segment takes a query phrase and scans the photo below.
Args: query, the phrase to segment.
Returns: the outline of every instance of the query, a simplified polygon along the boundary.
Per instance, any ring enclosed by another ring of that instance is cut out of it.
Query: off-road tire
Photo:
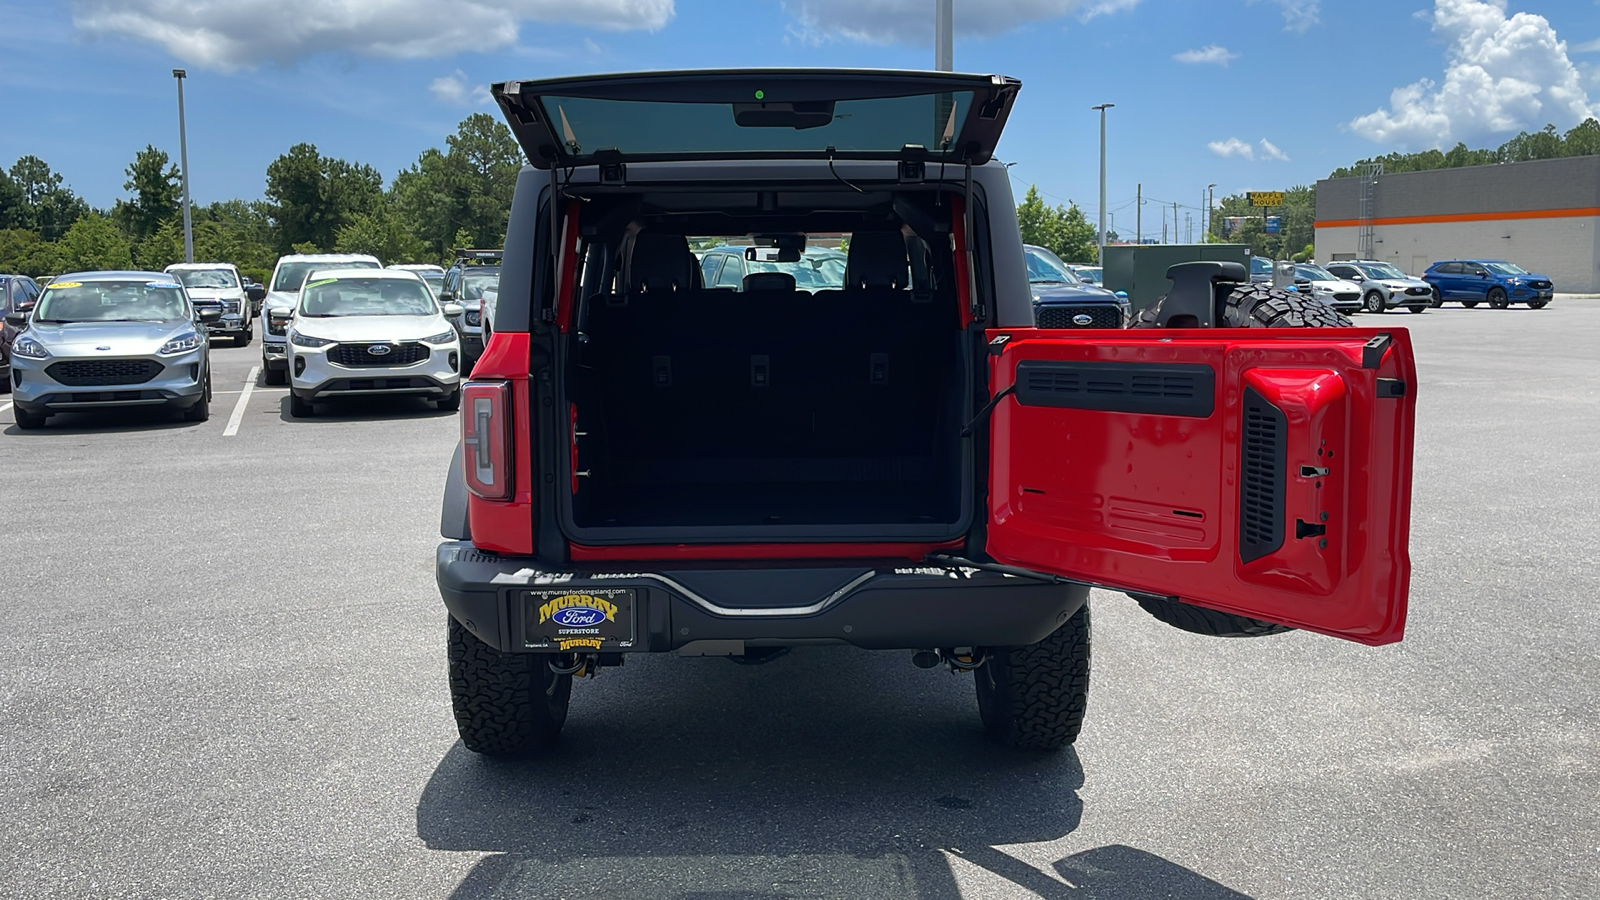
[[[1533,301],[1529,301],[1527,304],[1530,309],[1542,309],[1548,304],[1549,300],[1535,300]]]
[[[1461,301],[1463,307],[1469,309],[1475,308],[1479,303],[1481,301]]]
[[[493,756],[513,756],[543,749],[555,744],[567,716],[573,676],[552,673],[544,655],[500,653],[480,640],[451,616],[448,625],[448,661],[452,708],[462,743],[472,752]]]
[[[1162,598],[1133,597],[1145,611],[1164,623],[1184,631],[1214,637],[1255,637],[1279,634],[1294,630],[1287,626]]]
[[[1314,299],[1298,292],[1256,284],[1240,284],[1224,302],[1218,327],[1350,327],[1353,323],[1349,318]],[[1138,313],[1131,328],[1155,328],[1162,300]]]
[[[1088,602],[1053,634],[1034,644],[1013,648],[988,650],[988,658],[975,672],[978,706],[984,726],[991,738],[1005,746],[1022,750],[1055,751],[1074,743],[1080,733],[1086,711],[1089,684],[1091,632]]]
[[[460,410],[462,397],[461,390],[458,388],[450,394],[435,401],[436,408],[442,411],[456,411]]]
[[[13,411],[15,425],[22,430],[35,430],[43,428],[48,418],[48,413],[36,413],[14,406]]]
[[[271,368],[263,359],[262,372],[264,384],[270,386],[282,386],[288,384],[288,373],[286,369],[282,370],[278,370]]]
[[[311,418],[315,415],[314,404],[312,401],[305,400],[291,393],[289,400],[289,411],[292,418]]]
[[[1380,314],[1386,311],[1384,298],[1381,293],[1374,291],[1370,291],[1364,298],[1364,311],[1369,313]]]
[[[1509,307],[1510,301],[1506,293],[1503,289],[1497,287],[1489,290],[1485,298],[1492,309],[1505,309]]]

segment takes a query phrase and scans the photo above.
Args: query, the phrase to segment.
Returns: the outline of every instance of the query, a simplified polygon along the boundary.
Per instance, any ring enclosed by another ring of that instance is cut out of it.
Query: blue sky
[[[26,153],[41,156],[95,206],[108,206],[123,195],[123,168],[147,142],[178,156],[173,67],[185,67],[192,187],[196,202],[261,196],[265,165],[298,141],[392,175],[442,140],[469,111],[491,109],[480,87],[491,81],[622,70],[757,66],[931,67],[932,0],[459,0],[77,0],[57,3],[0,0],[0,33],[9,36],[0,71],[0,166]],[[1308,183],[1362,156],[1439,145],[1495,146],[1521,128],[1567,127],[1600,108],[1600,0],[1165,0],[957,0],[956,69],[1017,76],[1025,85],[997,155],[1014,165],[1018,194],[1033,182],[1055,203],[1074,199],[1092,218],[1098,210],[1098,120],[1090,105],[1111,102],[1108,209],[1125,236],[1133,231],[1135,184],[1145,185],[1144,233],[1160,234],[1160,201],[1198,210],[1209,182],[1222,194]]]

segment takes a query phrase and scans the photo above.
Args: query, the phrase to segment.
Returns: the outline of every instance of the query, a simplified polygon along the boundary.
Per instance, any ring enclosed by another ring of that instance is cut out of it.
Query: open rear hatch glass
[[[738,159],[920,159],[932,162],[983,164],[991,158],[1021,83],[1008,77],[930,72],[789,69],[785,70],[714,70],[606,75],[493,84],[492,92],[532,164],[539,169],[640,161]]]

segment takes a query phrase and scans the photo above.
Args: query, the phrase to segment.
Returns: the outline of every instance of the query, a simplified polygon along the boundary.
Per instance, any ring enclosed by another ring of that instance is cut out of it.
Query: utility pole
[[[936,0],[935,47],[935,70],[940,71],[953,71],[953,0]]]
[[[1172,205],[1173,219],[1172,217],[1173,229],[1173,243],[1178,243],[1181,239],[1181,235],[1179,229],[1179,218],[1178,220],[1179,206],[1175,200]]]
[[[194,263],[193,237],[191,217],[190,188],[190,178],[186,150],[186,132],[183,85],[187,70],[175,69],[171,71],[177,81],[180,136],[180,161],[182,181],[182,209],[185,251],[185,262]]]
[[[1107,166],[1106,159],[1106,110],[1113,108],[1115,104],[1105,103],[1090,108],[1100,112],[1100,189],[1099,212],[1099,231],[1098,240],[1099,256],[1103,259],[1103,253],[1106,242]]]
[[[1136,230],[1138,234],[1136,238],[1136,244],[1142,245],[1142,183],[1137,185],[1136,194]]]
[[[1213,223],[1214,195],[1215,183],[1210,183],[1207,188],[1206,219],[1206,239],[1208,243],[1211,238]]]

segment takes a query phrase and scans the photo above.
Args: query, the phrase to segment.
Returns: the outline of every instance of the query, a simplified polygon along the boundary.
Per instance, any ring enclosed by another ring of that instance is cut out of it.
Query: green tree
[[[277,249],[286,250],[297,244],[310,244],[320,247],[333,246],[339,230],[361,215],[373,212],[383,196],[381,175],[370,166],[322,156],[313,144],[296,144],[268,165],[266,187],[267,213],[274,229]]]
[[[4,169],[0,167],[0,229],[25,229],[30,223],[30,214],[25,205],[22,188]]]
[[[129,242],[123,233],[109,218],[92,212],[78,218],[59,241],[60,264],[63,271],[86,271],[133,268],[134,262]]]
[[[428,254],[426,246],[404,224],[400,218],[388,206],[381,206],[374,212],[357,215],[349,224],[340,229],[335,246],[337,252],[372,254],[387,263],[407,263],[423,261]]]
[[[1272,259],[1292,259],[1315,240],[1315,189],[1301,185],[1286,188],[1283,207],[1265,209],[1249,207],[1247,195],[1241,194],[1220,198],[1218,209],[1213,213],[1212,229],[1223,243],[1247,243],[1253,254]],[[1279,218],[1279,234],[1266,233],[1264,217],[1273,216]],[[1225,227],[1228,218],[1240,219],[1239,228],[1229,233]]]
[[[125,170],[128,178],[123,187],[132,194],[132,200],[116,202],[114,215],[133,241],[138,242],[150,238],[162,225],[173,222],[180,214],[181,182],[178,169],[171,165],[167,154],[150,144],[145,149],[137,153],[133,162]]]
[[[517,175],[522,163],[521,151],[506,126],[485,113],[470,116],[458,125],[457,133],[446,138],[446,150],[430,149],[421,154],[415,164],[396,175],[390,192],[400,216],[437,257],[446,257],[454,246],[501,247]],[[464,231],[468,239],[462,243],[457,236]]]
[[[149,235],[142,240],[135,242],[132,247],[134,260],[140,268],[149,271],[160,271],[169,265],[184,261],[185,249],[181,227],[171,220],[162,223]],[[197,252],[197,260],[207,260]]]
[[[1565,155],[1572,156],[1600,155],[1600,120],[1589,118],[1567,132],[1563,139]]]
[[[29,155],[20,158],[10,170],[10,177],[21,191],[24,217],[18,224],[37,233],[46,240],[61,238],[77,220],[89,212],[88,205],[63,183],[62,175],[54,172],[42,159]]]
[[[1022,202],[1017,207],[1018,225],[1025,243],[1038,245],[1050,250],[1068,263],[1093,263],[1098,257],[1097,231],[1076,204],[1051,207],[1045,204],[1036,186],[1030,186]]]
[[[14,228],[0,230],[0,272],[20,273],[34,278],[55,274],[63,270],[56,243],[42,241],[36,233],[25,229]]]

